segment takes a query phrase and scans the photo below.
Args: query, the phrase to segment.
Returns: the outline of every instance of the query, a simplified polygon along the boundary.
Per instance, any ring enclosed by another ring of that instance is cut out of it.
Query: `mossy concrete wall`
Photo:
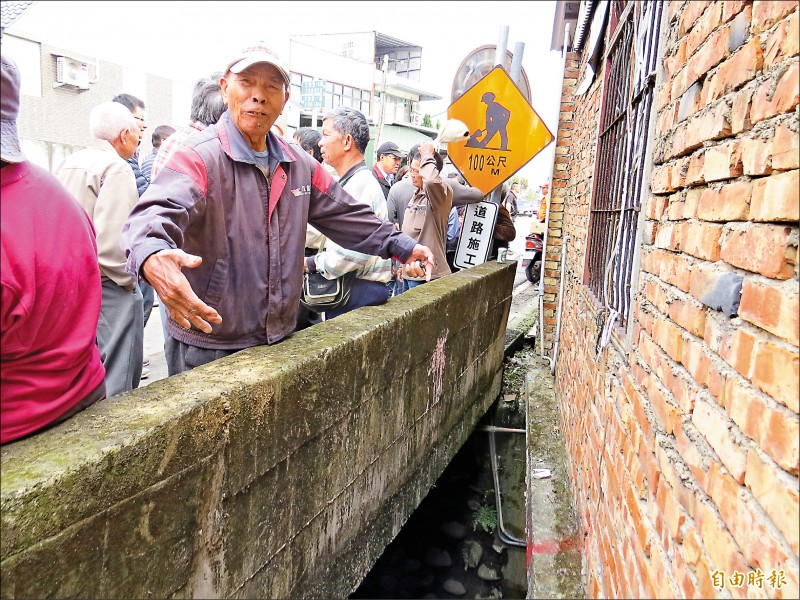
[[[212,598],[347,597],[423,498],[500,391],[505,334],[511,299],[515,265],[492,262],[421,286],[379,307],[365,308],[301,332],[272,347],[257,347],[99,403],[56,428],[2,447],[1,597],[6,598],[39,597]]]

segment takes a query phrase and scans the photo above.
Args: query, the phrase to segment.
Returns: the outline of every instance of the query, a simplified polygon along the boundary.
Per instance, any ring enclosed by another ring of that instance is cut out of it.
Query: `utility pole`
[[[375,145],[373,149],[373,165],[377,160],[377,149],[381,143],[382,136],[385,118],[386,104],[387,95],[386,92],[386,84],[388,68],[388,54],[384,54],[382,60],[382,77],[381,100],[381,105]]]
[[[503,25],[500,30],[498,42],[495,55],[495,66],[502,66],[505,64],[509,30],[509,26]],[[491,194],[491,201],[499,206],[501,202],[502,194],[502,188],[503,184],[501,183]]]

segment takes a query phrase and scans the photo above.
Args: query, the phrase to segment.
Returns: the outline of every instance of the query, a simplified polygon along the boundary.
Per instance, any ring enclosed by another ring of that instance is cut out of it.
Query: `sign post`
[[[466,124],[471,134],[465,144],[455,144],[448,148],[448,154],[452,162],[469,184],[488,194],[519,170],[555,138],[502,66],[497,66],[448,107],[448,118],[460,120]]]

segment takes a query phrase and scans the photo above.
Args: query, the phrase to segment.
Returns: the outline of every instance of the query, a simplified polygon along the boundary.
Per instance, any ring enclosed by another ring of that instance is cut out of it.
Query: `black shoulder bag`
[[[312,273],[304,272],[300,301],[307,309],[317,312],[324,312],[344,305],[349,299],[352,282],[356,277],[356,271],[352,271],[334,279],[328,279],[318,272]],[[339,181],[339,185],[343,187],[351,177],[358,172],[367,168],[363,166]],[[324,251],[325,241],[320,248],[320,252]]]

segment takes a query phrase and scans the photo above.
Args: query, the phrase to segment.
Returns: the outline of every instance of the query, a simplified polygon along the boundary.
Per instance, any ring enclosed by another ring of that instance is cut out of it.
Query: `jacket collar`
[[[131,159],[124,159],[120,157],[116,150],[110,142],[106,140],[94,138],[89,143],[87,147],[108,152],[113,154],[126,162],[131,163],[134,157],[131,157]]]
[[[216,125],[219,139],[223,150],[232,160],[255,165],[255,161],[253,151],[247,143],[233,121],[228,110],[226,110]],[[267,148],[269,159],[269,172],[273,174],[278,164],[295,162],[295,156],[289,152],[286,144],[270,131],[267,135]]]
[[[376,163],[373,166],[373,170],[378,177],[380,179],[387,180],[386,175],[387,175],[379,165],[380,164]]]
[[[353,165],[346,173],[345,173],[340,177],[339,184],[342,186],[359,171],[365,168],[367,168],[364,160],[363,160]]]

